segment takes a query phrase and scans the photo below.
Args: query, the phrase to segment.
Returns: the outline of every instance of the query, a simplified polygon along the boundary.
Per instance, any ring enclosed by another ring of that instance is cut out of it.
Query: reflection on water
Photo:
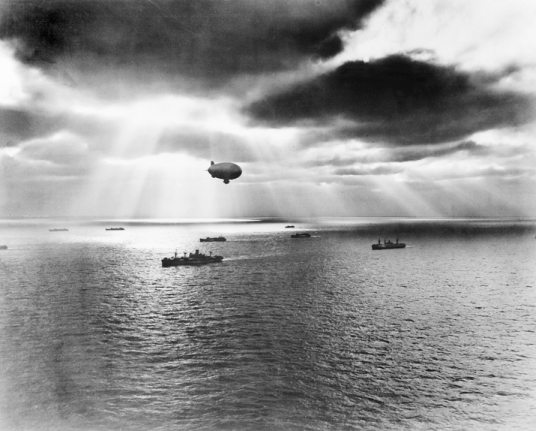
[[[0,224],[0,235],[10,248],[0,253],[0,429],[53,430],[241,429],[246,430],[359,429],[528,430],[536,420],[536,369],[534,260],[536,248],[532,223],[481,223],[425,221],[330,220],[326,223],[294,222],[295,230],[283,229],[286,223],[158,224],[124,222],[125,231],[104,231],[104,224],[71,224],[68,232],[48,232],[48,224],[7,222]],[[161,268],[160,259],[173,253],[196,249],[223,255],[226,260],[214,266]],[[372,251],[370,245],[382,236],[399,235],[409,245],[405,250]],[[199,244],[199,237],[225,234],[227,243]],[[289,234],[304,231],[314,233],[314,238],[293,240]]]

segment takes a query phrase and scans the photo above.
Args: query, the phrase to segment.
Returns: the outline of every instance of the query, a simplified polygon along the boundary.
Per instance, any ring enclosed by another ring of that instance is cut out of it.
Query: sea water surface
[[[0,221],[0,243],[9,247],[0,251],[0,430],[532,430],[536,423],[536,243],[534,221],[468,220],[326,219],[188,223],[143,220],[92,222],[45,220]],[[223,263],[198,267],[161,268],[161,258],[196,250],[224,255]],[[371,251],[371,244],[383,238],[397,239],[408,245],[402,250]],[[200,237],[221,235],[228,239],[223,243],[199,243]],[[312,238],[291,239],[291,233],[311,232]],[[105,231],[110,226],[123,226],[125,231]],[[48,231],[61,226],[70,229],[61,233]]]

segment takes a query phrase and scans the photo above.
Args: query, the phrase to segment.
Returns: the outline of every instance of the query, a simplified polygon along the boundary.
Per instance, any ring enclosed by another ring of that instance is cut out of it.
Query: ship
[[[0,245],[0,250],[7,250],[8,248],[8,246],[6,245]]]
[[[226,240],[226,238],[220,235],[219,237],[212,237],[200,238],[200,242],[225,242]]]
[[[285,228],[293,228],[296,226],[292,225],[289,225],[285,226]]]
[[[384,238],[384,242],[382,245],[380,239],[378,239],[378,243],[372,245],[372,250],[396,249],[405,248],[407,244],[403,243],[400,243],[398,239],[397,237],[395,244],[389,240],[387,242]]]
[[[195,253],[191,253],[187,257],[185,252],[183,256],[179,257],[176,252],[171,258],[167,258],[162,259],[162,267],[181,266],[195,266],[213,263],[217,263],[222,262],[223,258],[222,256],[213,256],[211,251],[209,256],[208,256],[196,250]]]
[[[68,231],[68,229],[64,228],[57,228],[53,229],[49,229],[50,232]]]
[[[290,236],[293,238],[308,238],[312,236],[308,233],[297,233],[299,234],[294,234]]]
[[[119,228],[110,227],[112,228],[107,228],[104,230],[109,231],[121,231],[126,230],[122,227],[117,227]]]

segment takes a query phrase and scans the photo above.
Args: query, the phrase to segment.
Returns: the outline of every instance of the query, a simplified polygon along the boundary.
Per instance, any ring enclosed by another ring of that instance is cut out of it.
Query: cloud
[[[341,155],[316,158],[305,163],[305,166],[311,167],[320,166],[345,167],[357,164],[394,163],[399,163],[412,162],[430,158],[438,158],[451,155],[463,151],[468,155],[472,155],[480,157],[486,156],[492,152],[490,148],[472,141],[458,142],[460,143],[428,146],[416,146],[388,148],[376,148],[374,147],[363,149],[353,155],[351,150],[346,151],[346,155],[340,156]],[[367,174],[386,174],[382,171],[371,171]]]
[[[3,161],[5,181],[15,183],[22,182],[38,184],[44,180],[67,178],[78,178],[87,175],[95,161],[95,154],[92,154],[86,142],[80,137],[68,132],[60,132],[49,137],[30,140],[21,144],[17,147],[8,147],[14,151],[9,151]]]
[[[10,141],[22,132],[27,132],[31,128],[32,122],[30,115],[25,111],[17,109],[11,109],[0,109],[0,122],[1,138],[4,143]]]
[[[407,162],[416,161],[428,158],[437,158],[450,155],[464,150],[468,155],[476,155],[480,157],[484,156],[490,153],[490,149],[485,146],[476,143],[472,141],[466,141],[443,147],[438,148],[435,146],[429,147],[396,148],[388,153],[388,161],[399,162]]]
[[[75,168],[82,162],[87,161],[88,157],[88,146],[81,141],[79,137],[66,133],[60,133],[47,140],[42,139],[28,142],[21,146],[17,156],[31,162],[40,161],[48,162],[55,165],[70,166],[76,165]]]
[[[379,165],[381,166],[371,167],[367,166],[358,168],[343,168],[335,170],[334,174],[337,175],[347,176],[350,175],[354,176],[371,175],[390,175],[402,172],[403,168],[399,166],[389,165]]]
[[[48,68],[58,62],[77,66],[79,71],[90,73],[100,68],[133,70],[140,75],[158,73],[173,77],[177,74],[205,80],[212,85],[219,85],[235,75],[274,72],[291,69],[305,60],[312,58],[330,58],[342,50],[342,42],[337,33],[343,29],[357,29],[368,15],[382,4],[383,0],[300,0],[293,1],[277,0],[254,2],[247,0],[199,0],[177,1],[155,0],[107,1],[50,0],[45,2],[6,2],[1,9],[0,32],[3,39],[11,41],[16,48],[18,57],[26,63]]]
[[[33,0],[0,2],[0,214],[8,214],[204,216],[283,214],[326,215],[444,214],[451,207],[449,190],[465,196],[467,184],[475,184],[463,203],[482,200],[486,191],[510,201],[520,183],[527,191],[534,182],[534,128],[526,124],[533,113],[534,84],[533,38],[525,37],[534,27],[520,24],[521,9],[513,15],[496,11],[490,23],[487,2],[456,2],[450,6],[441,1],[270,0],[263,2],[240,0],[197,1],[141,0]],[[211,160],[238,162],[245,173],[228,188],[205,173]],[[182,184],[176,193],[169,194],[169,184]]]
[[[419,61],[403,55],[392,55],[372,62],[356,61],[348,62],[332,71],[256,101],[246,108],[245,112],[259,122],[277,126],[299,125],[332,127],[331,133],[339,138],[357,138],[403,145],[448,142],[465,138],[478,131],[493,127],[518,125],[530,121],[533,109],[529,97],[512,91],[499,91],[475,78],[483,75],[473,76],[450,67]]]
[[[467,71],[476,72],[481,70],[492,71],[500,70],[513,65],[524,67],[534,67],[534,54],[536,50],[536,41],[533,22],[536,11],[536,3],[525,0],[496,1],[482,0],[455,0],[451,1],[435,0],[428,1],[416,0],[388,1],[385,6],[374,13],[367,22],[366,28],[362,31],[348,32],[343,36],[345,48],[344,53],[338,56],[339,62],[380,58],[399,53],[409,53],[416,58],[425,59],[434,59],[443,64],[455,64]]]
[[[66,120],[63,117],[45,112],[33,112],[25,108],[0,108],[0,146],[5,145],[8,141],[11,145],[15,145],[21,141],[45,135],[61,128],[61,124]]]
[[[222,161],[231,160],[236,163],[257,161],[258,153],[254,151],[253,145],[240,136],[222,132],[210,132],[194,130],[186,130],[182,127],[181,130],[167,130],[160,138],[155,149],[158,152],[179,152],[188,154],[192,156],[208,160],[208,158],[218,161]]]

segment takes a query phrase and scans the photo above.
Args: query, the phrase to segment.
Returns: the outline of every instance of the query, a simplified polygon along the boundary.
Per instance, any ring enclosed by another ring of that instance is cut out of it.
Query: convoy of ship
[[[165,267],[189,265],[202,265],[212,263],[218,263],[223,261],[223,256],[212,256],[212,251],[208,256],[196,250],[195,253],[191,253],[187,256],[185,255],[178,257],[176,251],[174,256],[162,259],[162,266]],[[232,180],[239,178],[242,173],[242,169],[234,163],[226,162],[216,164],[212,161],[208,171],[213,178],[223,179],[226,185]],[[372,250],[399,249],[407,247],[405,243],[400,243],[397,238],[395,243],[384,240],[383,245],[379,239],[378,243],[372,245]],[[227,242],[226,238],[221,235],[218,237],[208,237],[199,239],[200,242]],[[297,233],[290,236],[293,238],[311,238],[311,234],[307,233]],[[104,229],[107,231],[124,231],[124,227],[112,227]],[[69,231],[65,228],[54,228],[48,230],[52,232]],[[7,245],[0,245],[1,250],[8,249]],[[295,225],[286,225],[285,228],[295,228]]]
[[[176,251],[173,257],[162,259],[162,267],[185,266],[198,266],[213,263],[219,263],[223,261],[224,257],[219,255],[212,255],[212,251],[207,255],[196,250],[195,253],[191,253],[187,256],[185,251],[184,256],[178,256]],[[384,239],[383,244],[379,238],[378,242],[372,245],[372,250],[402,249],[406,247],[406,244],[401,242],[396,237],[396,242]],[[198,239],[201,242],[227,242],[226,238],[221,235],[217,237],[207,237]],[[291,234],[291,238],[311,238],[311,234],[306,232],[304,233]],[[121,231],[126,230],[122,227],[111,227],[104,229],[108,231]],[[68,231],[69,230],[65,228],[48,229],[51,232]],[[8,245],[0,245],[0,250],[4,250],[8,249]],[[284,228],[294,228],[294,225],[288,225]]]
[[[183,266],[195,266],[213,263],[219,263],[223,261],[223,256],[213,256],[211,252],[207,255],[196,250],[195,253],[191,253],[186,257],[186,253],[179,257],[176,251],[173,257],[162,259],[162,267]],[[223,180],[225,184],[240,177],[242,173],[241,167],[233,163],[228,162],[216,163],[212,161],[208,171],[213,178],[218,178]],[[372,245],[372,250],[399,249],[407,247],[405,243],[399,243],[398,238],[395,243],[384,240],[383,245],[379,239],[378,243]],[[199,239],[200,242],[227,242],[226,238],[221,235],[218,237],[208,237]],[[311,233],[298,233],[291,235],[291,238],[311,238]],[[124,227],[112,227],[104,229],[107,231],[124,231]],[[50,232],[69,231],[66,228],[54,228],[49,230]],[[0,250],[8,249],[7,245],[0,245]],[[295,225],[286,225],[285,228],[295,228]]]

